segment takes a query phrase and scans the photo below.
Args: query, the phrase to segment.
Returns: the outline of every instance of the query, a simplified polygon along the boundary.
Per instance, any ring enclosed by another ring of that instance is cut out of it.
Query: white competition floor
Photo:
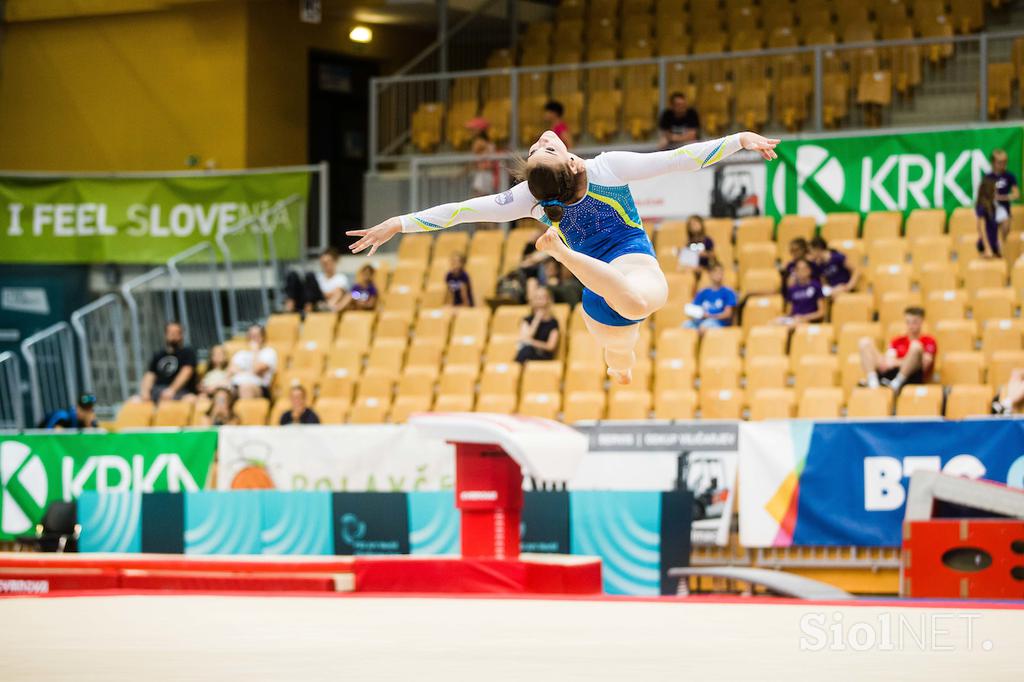
[[[134,596],[15,597],[0,599],[0,681],[84,680],[292,680],[404,680],[528,680],[698,680],[709,682],[724,680],[946,680],[979,681],[1024,679],[1024,603],[1001,609],[953,603],[926,607],[864,602],[843,605],[785,601],[709,600],[521,599],[330,596],[234,596],[173,594]]]

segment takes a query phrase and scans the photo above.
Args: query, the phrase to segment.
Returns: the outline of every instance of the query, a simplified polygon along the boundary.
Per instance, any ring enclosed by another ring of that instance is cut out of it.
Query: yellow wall
[[[144,170],[183,169],[189,154],[224,168],[307,163],[308,51],[319,49],[380,61],[382,74],[413,57],[429,40],[429,35],[388,27],[374,27],[375,41],[363,47],[348,40],[351,23],[325,15],[322,25],[301,24],[295,0],[83,0],[8,0],[7,18],[0,46],[0,170]]]
[[[39,170],[134,170],[183,168],[189,153],[216,160],[220,167],[245,166],[246,52],[246,4],[238,1],[178,6],[167,11],[7,23],[0,62],[0,168]]]

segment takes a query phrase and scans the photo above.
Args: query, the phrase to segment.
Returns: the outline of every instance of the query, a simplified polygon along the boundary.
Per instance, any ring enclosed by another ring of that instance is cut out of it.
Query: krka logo
[[[9,535],[18,535],[29,531],[42,517],[47,498],[48,484],[47,475],[41,459],[25,444],[13,441],[0,442],[0,490],[2,494],[0,505],[0,532]]]
[[[805,144],[797,147],[795,167],[796,178],[788,165],[780,166],[776,172],[771,190],[776,207],[781,214],[791,213],[814,216],[818,222],[822,222],[826,212],[836,210],[831,206],[821,206],[823,196],[829,198],[834,205],[841,204],[846,188],[846,179],[843,167],[839,160],[826,149],[817,145]]]

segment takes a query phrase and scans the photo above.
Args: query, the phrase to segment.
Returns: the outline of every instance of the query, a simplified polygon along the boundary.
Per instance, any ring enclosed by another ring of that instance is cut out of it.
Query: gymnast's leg
[[[635,350],[635,346],[639,338],[639,324],[624,326],[613,326],[604,324],[595,320],[584,310],[583,317],[587,329],[603,348],[609,376],[619,384],[627,384],[631,382],[632,376],[631,371],[637,360]]]
[[[564,244],[552,228],[537,240],[537,249],[547,252],[575,275],[585,287],[606,300],[610,307],[625,318],[632,320],[641,320],[651,315],[663,306],[667,300],[668,290],[666,279],[655,258],[644,253],[630,253],[614,259],[610,264],[573,250]]]

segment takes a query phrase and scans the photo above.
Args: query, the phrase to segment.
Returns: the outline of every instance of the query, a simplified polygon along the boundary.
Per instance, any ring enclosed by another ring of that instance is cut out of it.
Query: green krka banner
[[[766,212],[777,218],[786,214],[810,215],[823,222],[825,213],[841,212],[901,211],[907,214],[916,208],[943,208],[950,214],[956,207],[973,205],[980,180],[990,169],[989,156],[994,149],[1004,149],[1008,155],[1008,170],[1021,180],[1023,136],[1021,127],[994,127],[945,132],[826,138],[802,141],[782,142],[777,149],[779,160],[767,163]]]
[[[304,236],[307,203],[311,174],[304,171],[261,174],[151,177],[46,178],[0,175],[0,263],[72,264],[104,263],[159,264],[196,243],[215,240],[219,233],[230,231],[246,218],[266,211],[285,199],[297,195],[301,198],[282,210],[273,211],[268,220],[249,224],[248,231],[271,230],[279,259],[298,258]],[[253,257],[246,251],[256,252],[255,239],[232,236],[233,256],[239,260]]]
[[[128,434],[80,434],[0,436],[0,541],[31,533],[51,502],[75,500],[84,490],[153,492],[158,491],[194,491],[206,488],[216,452],[217,434],[213,430]]]

